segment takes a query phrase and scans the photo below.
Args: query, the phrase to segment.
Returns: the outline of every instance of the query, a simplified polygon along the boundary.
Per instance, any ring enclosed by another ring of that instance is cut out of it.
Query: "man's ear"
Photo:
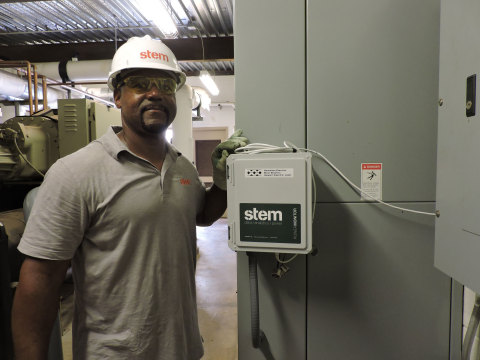
[[[121,96],[121,88],[118,88],[114,90],[114,101],[117,108],[121,108],[121,100],[120,102]]]

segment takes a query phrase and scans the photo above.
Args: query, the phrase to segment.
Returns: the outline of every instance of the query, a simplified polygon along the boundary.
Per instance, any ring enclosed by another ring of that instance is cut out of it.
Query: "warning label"
[[[361,196],[362,200],[370,201],[377,200],[382,200],[382,163],[361,163],[361,188],[362,192]]]
[[[294,176],[294,169],[292,168],[265,168],[261,169],[257,168],[255,169],[245,169],[245,176],[248,177],[288,177],[290,178]]]

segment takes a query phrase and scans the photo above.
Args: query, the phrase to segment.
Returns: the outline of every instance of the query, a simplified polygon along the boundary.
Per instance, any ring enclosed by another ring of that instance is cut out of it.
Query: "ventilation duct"
[[[111,60],[85,60],[83,61],[51,62],[41,63],[36,63],[38,73],[43,75],[50,79],[62,82],[66,82],[70,81],[75,82],[100,81],[106,81],[111,68]]]
[[[23,78],[9,72],[0,70],[0,95],[13,98],[22,99],[28,99],[28,82],[26,78]],[[63,98],[62,94],[60,91],[52,89],[47,89],[47,98],[50,103],[55,102],[59,98]],[[43,94],[42,87],[38,85],[37,90],[39,99],[43,99]]]

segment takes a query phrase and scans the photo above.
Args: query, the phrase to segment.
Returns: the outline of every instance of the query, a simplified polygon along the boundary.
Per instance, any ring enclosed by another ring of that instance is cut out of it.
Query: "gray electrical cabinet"
[[[438,130],[437,187],[437,207],[440,213],[436,226],[435,264],[438,268],[480,294],[480,278],[478,274],[480,267],[480,223],[479,219],[480,187],[480,168],[478,164],[480,156],[480,118],[478,114],[480,109],[476,101],[478,97],[476,89],[477,81],[480,77],[480,48],[477,43],[480,32],[480,2],[473,0],[459,0],[454,2],[444,1],[442,4],[440,60],[440,85],[439,96],[440,100]]]
[[[280,145],[285,139],[317,151],[327,157],[357,185],[361,183],[362,163],[382,164],[381,196],[383,200],[394,205],[431,213],[435,211],[436,156],[440,22],[440,0],[377,0],[355,1],[299,0],[288,2],[243,0],[235,2],[236,126],[242,128],[251,141]],[[321,159],[313,158],[312,163],[316,184],[316,211],[313,223],[313,254],[300,256],[289,264],[290,270],[281,280],[270,276],[276,262],[271,254],[259,255],[260,326],[267,338],[259,350],[252,347],[250,337],[248,263],[245,253],[238,253],[239,359],[329,359],[402,360],[458,359],[460,354],[461,326],[461,292],[449,277],[434,267],[434,240],[435,216],[413,214],[392,209],[364,200]],[[275,21],[266,21],[274,9]]]
[[[121,118],[120,109],[109,107],[104,104],[87,99],[58,99],[58,105],[59,119],[58,124],[60,157],[68,155],[85,146],[90,142],[102,136],[110,126],[121,126]]]

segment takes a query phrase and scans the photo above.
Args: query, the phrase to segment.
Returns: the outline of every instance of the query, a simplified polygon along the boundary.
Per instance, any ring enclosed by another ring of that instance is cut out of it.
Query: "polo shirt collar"
[[[107,152],[112,157],[117,160],[120,153],[124,151],[130,152],[126,145],[118,138],[117,133],[121,131],[123,127],[117,126],[111,126],[104,135],[96,140],[101,143]],[[181,152],[174,148],[171,144],[167,143],[167,150],[168,154],[174,162],[181,154]]]

